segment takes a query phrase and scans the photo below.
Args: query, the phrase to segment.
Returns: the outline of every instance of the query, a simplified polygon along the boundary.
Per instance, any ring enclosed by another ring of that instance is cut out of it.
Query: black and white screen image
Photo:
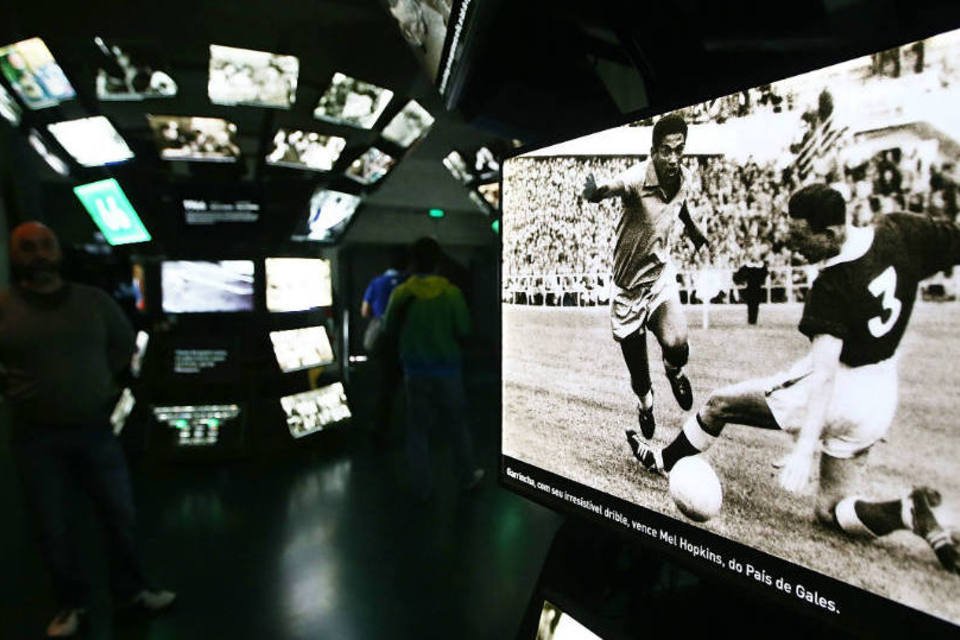
[[[332,364],[336,361],[325,326],[317,326],[291,330],[270,332],[270,337],[274,352],[280,368],[284,373]]]
[[[599,636],[592,632],[571,616],[549,601],[544,601],[537,629],[535,640],[602,640]]]
[[[331,84],[321,97],[313,116],[324,121],[367,129],[372,128],[388,105],[393,96],[393,91],[336,72],[333,77]]]
[[[286,415],[287,423],[291,435],[296,439],[316,432],[336,423],[349,419],[351,415],[345,391],[341,383],[337,382],[333,384],[313,390],[280,398],[281,405]]]
[[[254,307],[254,263],[247,260],[226,260],[222,261],[164,261],[161,266],[162,308],[165,313],[192,313],[252,311]]]
[[[223,105],[245,105],[289,109],[295,102],[299,69],[299,59],[293,56],[215,45],[210,45],[210,58],[208,92],[211,102]]]
[[[31,146],[56,173],[65,177],[70,175],[69,167],[64,160],[50,150],[48,146],[40,135],[36,130],[31,130],[28,136],[28,141]]]
[[[960,625],[960,510],[960,434],[955,424],[960,373],[960,233],[955,189],[960,145],[960,32],[949,33],[517,156],[504,162],[502,184],[503,480],[518,491],[630,530],[639,538],[695,557],[734,580],[758,581],[774,595],[852,627],[902,616],[931,625]]]
[[[404,148],[408,147],[426,135],[434,121],[434,117],[415,101],[411,100],[402,110],[395,115],[384,129],[382,134],[384,138]]]
[[[237,422],[241,414],[241,407],[236,404],[214,405],[153,406],[153,415],[157,421],[173,431],[173,443],[175,447],[214,447],[222,441],[224,429],[232,430],[240,428]]]
[[[449,153],[443,160],[443,164],[457,180],[467,186],[473,186],[478,183],[492,181],[500,176],[500,162],[489,147],[482,146],[474,151],[461,151],[455,150]]]
[[[0,115],[9,122],[12,126],[19,126],[21,119],[22,111],[19,105],[7,90],[0,84]]]
[[[418,58],[429,74],[432,80],[436,80],[447,34],[453,0],[388,0],[389,11],[398,24],[404,37],[416,53]]]
[[[78,163],[86,167],[101,166],[125,161],[135,157],[132,151],[107,118],[102,115],[50,124],[47,128],[57,141]]]
[[[495,211],[499,210],[500,206],[500,182],[494,182],[489,184],[479,185],[477,188],[479,192],[491,209]]]
[[[98,99],[108,101],[142,100],[146,98],[159,98],[176,96],[178,87],[176,83],[168,73],[160,68],[156,60],[156,53],[142,51],[129,45],[106,41],[102,38],[96,37],[93,42],[101,53],[101,64],[97,67],[96,90]]]
[[[361,201],[359,196],[320,188],[311,196],[306,236],[294,236],[294,240],[306,240],[326,242],[333,242],[339,237],[349,223]]]
[[[266,162],[271,165],[282,166],[321,171],[330,171],[346,145],[346,141],[343,137],[323,135],[315,132],[309,132],[298,130],[279,129],[274,137],[272,150],[266,157]]]
[[[376,183],[386,175],[396,163],[396,159],[373,146],[352,162],[345,173],[350,178],[364,185],[370,185]]]
[[[236,143],[237,127],[234,123],[217,118],[147,115],[148,120],[161,156],[164,160],[180,160],[226,162],[235,162],[241,153]]]
[[[330,264],[328,260],[316,258],[267,258],[265,262],[266,280],[266,303],[268,311],[275,312],[300,311],[321,307],[328,307],[332,305],[332,284]]]

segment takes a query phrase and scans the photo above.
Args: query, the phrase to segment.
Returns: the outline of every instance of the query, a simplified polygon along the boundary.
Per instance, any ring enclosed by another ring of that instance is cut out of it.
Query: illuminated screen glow
[[[29,108],[35,110],[53,106],[75,97],[75,90],[41,38],[31,38],[0,48],[0,70],[15,92]]]
[[[210,54],[208,95],[214,104],[229,105],[246,105],[288,109],[295,103],[299,69],[299,59],[293,56],[215,45],[210,45]]]
[[[396,163],[396,159],[376,148],[370,148],[351,163],[346,172],[346,176],[364,185],[371,185],[382,179]]]
[[[265,262],[266,280],[266,303],[268,311],[275,312],[300,311],[321,307],[332,306],[332,284],[330,262],[324,259],[310,258],[267,258]]]
[[[281,398],[280,403],[286,415],[287,423],[291,435],[295,438],[300,438],[319,431],[331,425],[349,419],[351,415],[345,391],[342,384],[338,382],[318,389]]]
[[[273,148],[266,158],[267,164],[320,171],[330,171],[346,145],[346,141],[343,137],[324,135],[314,132],[308,132],[297,130],[280,129],[275,135],[273,141]]]
[[[283,373],[333,364],[335,359],[330,341],[325,327],[321,325],[313,327],[282,331],[274,331],[270,333],[270,337],[278,364]]]
[[[383,137],[401,147],[406,148],[425,136],[433,124],[435,119],[430,113],[415,101],[411,99],[403,109],[394,116],[383,131]]]
[[[314,112],[314,117],[333,123],[369,129],[374,126],[394,95],[392,91],[347,76],[339,72],[334,74],[331,84],[321,98]]]
[[[162,159],[169,160],[205,161],[220,162],[235,162],[240,155],[240,150],[236,142],[237,124],[218,118],[146,115]]]
[[[254,262],[247,260],[225,260],[221,261],[164,261],[161,266],[162,296],[162,308],[165,313],[192,313],[253,311],[254,307]]]
[[[111,246],[151,241],[151,237],[117,181],[111,178],[73,188],[74,192]]]
[[[103,166],[125,161],[135,156],[126,143],[107,118],[100,115],[81,119],[61,122],[48,125],[48,130],[62,147],[80,164],[87,167]]]

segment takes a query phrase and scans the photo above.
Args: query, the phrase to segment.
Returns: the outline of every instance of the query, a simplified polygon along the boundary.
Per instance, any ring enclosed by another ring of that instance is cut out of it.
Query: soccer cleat
[[[65,638],[76,637],[79,632],[82,621],[82,617],[87,611],[81,608],[69,608],[60,611],[49,624],[46,631],[46,638]]]
[[[638,419],[640,430],[644,438],[649,439],[653,437],[656,428],[656,424],[652,406],[648,408],[644,408],[641,404],[638,403]]]
[[[935,553],[942,566],[947,570],[953,573],[960,574],[960,552],[951,534],[942,528],[931,509],[941,504],[941,497],[938,491],[927,487],[917,487],[910,494],[914,533],[926,540]]]
[[[666,371],[666,376],[670,384],[673,393],[681,409],[685,411],[690,410],[693,404],[693,398],[692,387],[688,379],[681,369],[672,371],[668,368]]]
[[[667,474],[662,461],[662,455],[660,451],[640,441],[635,431],[631,430],[626,430],[626,436],[632,452],[634,456],[645,470],[665,477]]]

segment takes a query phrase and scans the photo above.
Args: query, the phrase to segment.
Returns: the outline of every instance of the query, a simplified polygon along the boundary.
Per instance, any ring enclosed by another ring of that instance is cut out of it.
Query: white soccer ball
[[[720,511],[722,504],[722,489],[719,478],[711,466],[701,456],[691,456],[683,458],[675,464],[669,475],[669,492],[677,507],[686,517],[697,522],[704,522],[716,516]]]

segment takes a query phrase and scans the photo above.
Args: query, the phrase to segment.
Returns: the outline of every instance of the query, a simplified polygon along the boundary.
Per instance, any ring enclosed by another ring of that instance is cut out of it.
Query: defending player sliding
[[[799,330],[812,341],[808,355],[780,374],[741,382],[713,392],[697,414],[688,419],[675,439],[661,451],[629,437],[636,458],[646,470],[667,474],[680,459],[707,450],[728,423],[785,431],[796,440],[780,471],[779,482],[786,491],[801,492],[808,484],[817,448],[821,450],[816,516],[820,521],[847,534],[874,537],[905,529],[925,538],[946,570],[960,574],[960,553],[931,510],[942,500],[938,490],[916,486],[905,498],[871,502],[851,493],[864,471],[870,448],[888,433],[897,405],[896,351],[909,321],[920,281],[960,262],[960,228],[949,222],[906,213],[885,214],[874,227],[852,227],[842,195],[826,185],[814,184],[796,191],[789,200],[790,230],[788,245],[812,263],[825,261],[804,305]]]
[[[660,119],[653,127],[650,160],[633,166],[615,178],[597,183],[592,173],[586,177],[582,197],[589,202],[595,203],[607,198],[621,198],[622,213],[617,226],[613,260],[613,286],[610,311],[613,336],[620,345],[630,375],[632,388],[638,399],[638,419],[641,432],[646,439],[652,437],[655,429],[653,398],[646,343],[646,327],[651,328],[662,349],[666,375],[679,405],[686,411],[693,406],[692,386],[683,372],[689,353],[687,324],[679,298],[676,270],[671,261],[667,245],[669,235],[679,218],[697,249],[706,244],[706,239],[693,221],[687,206],[690,177],[681,163],[687,136],[687,126],[681,115],[671,114]],[[635,432],[629,430],[628,437],[635,437]]]

